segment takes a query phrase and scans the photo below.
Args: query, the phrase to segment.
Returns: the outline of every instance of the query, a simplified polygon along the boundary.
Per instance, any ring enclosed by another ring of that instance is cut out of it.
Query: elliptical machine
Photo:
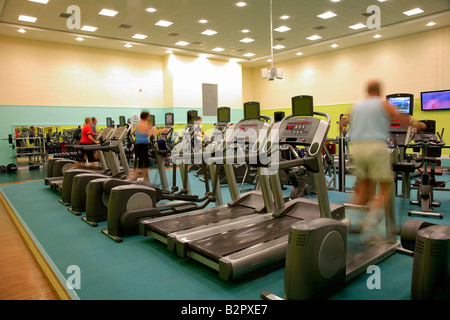
[[[433,212],[433,207],[440,207],[441,203],[440,201],[434,199],[433,193],[434,181],[434,168],[433,164],[437,162],[436,158],[441,156],[441,150],[445,143],[442,138],[444,128],[440,134],[435,132],[435,120],[421,120],[427,125],[427,129],[422,133],[416,133],[414,139],[414,143],[410,143],[408,147],[412,147],[417,151],[421,149],[421,157],[416,159],[417,169],[422,168],[421,179],[417,191],[417,200],[410,201],[410,204],[416,205],[420,205],[420,210],[408,210],[408,216],[417,215],[432,217],[443,218],[443,213]],[[432,169],[428,168],[428,164],[432,164]]]

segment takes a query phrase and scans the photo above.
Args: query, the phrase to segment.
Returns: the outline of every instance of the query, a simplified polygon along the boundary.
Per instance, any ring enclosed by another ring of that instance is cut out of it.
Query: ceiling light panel
[[[28,1],[37,3],[46,4],[50,1],[48,0],[28,0]]]
[[[163,20],[161,20],[156,23],[155,24],[155,25],[163,27],[168,27],[174,23],[169,21]]]
[[[94,32],[99,28],[92,26],[88,26],[86,25],[81,28],[82,31]]]
[[[132,36],[132,38],[142,40],[147,38],[148,37],[147,35],[139,34],[134,34],[136,35]]]
[[[37,20],[37,18],[35,17],[28,16],[24,15],[20,15],[18,19],[20,21],[35,23]]]
[[[322,37],[318,35],[314,35],[306,38],[306,39],[310,40],[312,41],[321,39]]]
[[[112,17],[116,16],[118,13],[117,11],[109,9],[102,9],[99,13],[99,15],[107,16]]]
[[[405,15],[410,16],[414,15],[425,12],[423,10],[419,8],[416,8],[414,9],[403,12]]]
[[[316,16],[323,19],[328,19],[336,16],[338,15],[330,11],[328,11],[319,15]]]
[[[361,23],[359,23],[351,26],[349,26],[350,29],[357,30],[361,29],[366,27],[367,26]]]
[[[206,30],[201,33],[202,34],[210,36],[217,34],[217,32],[213,30]]]
[[[278,32],[285,32],[290,30],[292,29],[286,26],[281,26],[275,29],[274,30]]]

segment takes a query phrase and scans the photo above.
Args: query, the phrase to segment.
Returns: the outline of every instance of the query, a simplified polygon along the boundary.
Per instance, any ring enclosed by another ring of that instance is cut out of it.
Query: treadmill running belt
[[[285,216],[281,218],[275,218],[242,228],[221,234],[215,235],[204,239],[200,239],[192,242],[189,245],[190,250],[195,251],[204,255],[217,261],[224,256],[249,247],[261,243],[269,241],[278,237],[289,234],[289,232],[291,225],[300,220],[289,216]]]
[[[163,235],[166,235],[170,233],[213,223],[224,220],[252,214],[254,213],[254,209],[249,207],[241,206],[234,207],[213,207],[196,214],[177,217],[170,219],[152,222],[147,225],[147,228]]]

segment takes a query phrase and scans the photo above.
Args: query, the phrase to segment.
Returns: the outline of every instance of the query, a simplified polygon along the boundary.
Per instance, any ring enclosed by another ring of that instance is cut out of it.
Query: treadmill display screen
[[[166,126],[170,126],[174,125],[174,114],[172,113],[166,113],[165,116],[165,124]]]
[[[218,108],[217,117],[217,121],[220,122],[230,122],[230,108],[226,107],[221,107],[223,108]]]
[[[150,124],[153,126],[155,126],[155,115],[150,115],[149,120]]]
[[[124,126],[126,125],[125,121],[125,117],[124,116],[120,116],[119,119],[119,126],[123,127]]]
[[[298,116],[313,116],[314,111],[313,108],[313,97],[311,96],[298,96],[292,98],[292,111],[293,115]]]
[[[260,116],[260,103],[258,102],[248,102],[244,104],[244,118],[247,120],[254,119],[259,120]]]
[[[413,95],[411,94],[393,94],[387,96],[388,102],[396,107],[397,112],[405,113],[411,115],[412,115],[413,111]]]
[[[187,116],[187,123],[190,124],[194,124],[197,120],[198,116],[198,112],[194,110],[190,110],[192,111],[188,111]]]

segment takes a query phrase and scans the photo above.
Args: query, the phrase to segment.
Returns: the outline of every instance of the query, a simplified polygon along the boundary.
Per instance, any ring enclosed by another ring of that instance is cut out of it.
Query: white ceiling
[[[49,0],[48,4],[35,3],[28,0],[0,0],[0,35],[54,42],[129,51],[157,55],[167,55],[166,50],[171,49],[175,52],[192,55],[203,53],[219,59],[239,58],[245,66],[258,66],[267,65],[271,52],[270,29],[270,0],[242,0],[248,4],[244,7],[236,6],[237,0]],[[291,30],[284,32],[273,31],[274,45],[281,44],[283,49],[274,49],[274,62],[298,58],[296,54],[300,51],[306,56],[425,31],[450,25],[450,0],[387,0],[383,2],[376,0],[342,0],[335,2],[328,0],[273,0],[273,29],[287,25]],[[60,17],[61,13],[66,13],[69,5],[77,5],[81,11],[81,25],[89,25],[99,28],[94,32],[72,30],[67,27],[67,18]],[[381,30],[371,30],[367,28],[353,30],[348,27],[358,23],[366,24],[368,17],[362,16],[370,5],[377,5],[381,11]],[[115,17],[102,16],[98,14],[104,8],[119,11]],[[19,14],[38,18],[35,23],[18,21]],[[420,7],[425,12],[412,16],[407,16],[402,12]],[[316,17],[328,10],[338,15],[326,20]],[[174,22],[168,28],[154,25],[159,19]],[[143,34],[149,36],[143,40],[136,40],[131,37],[136,34]],[[322,36],[320,40],[312,41],[305,38],[316,34]],[[215,35],[209,36],[201,34],[207,29],[217,31]],[[174,44],[181,40],[191,43],[183,48]],[[239,40],[247,37],[254,39],[252,43],[244,43]],[[218,54],[211,50],[218,47],[225,49]],[[151,14],[145,10],[151,6],[157,10]],[[431,21],[436,23],[432,28],[425,25]],[[85,40],[81,42],[74,40],[81,35]],[[253,57],[244,57],[245,53],[254,53]],[[199,19],[207,19],[207,23],[199,23]],[[376,33],[382,36],[378,39],[372,38]],[[17,31],[21,28],[27,31],[23,34]],[[131,49],[123,46],[128,43],[132,44]],[[280,19],[284,15],[288,15],[290,19]],[[242,33],[242,29],[249,29],[249,33]],[[338,44],[338,48],[331,48],[331,44]],[[127,24],[129,28],[118,27]],[[325,27],[320,30],[314,28]]]

